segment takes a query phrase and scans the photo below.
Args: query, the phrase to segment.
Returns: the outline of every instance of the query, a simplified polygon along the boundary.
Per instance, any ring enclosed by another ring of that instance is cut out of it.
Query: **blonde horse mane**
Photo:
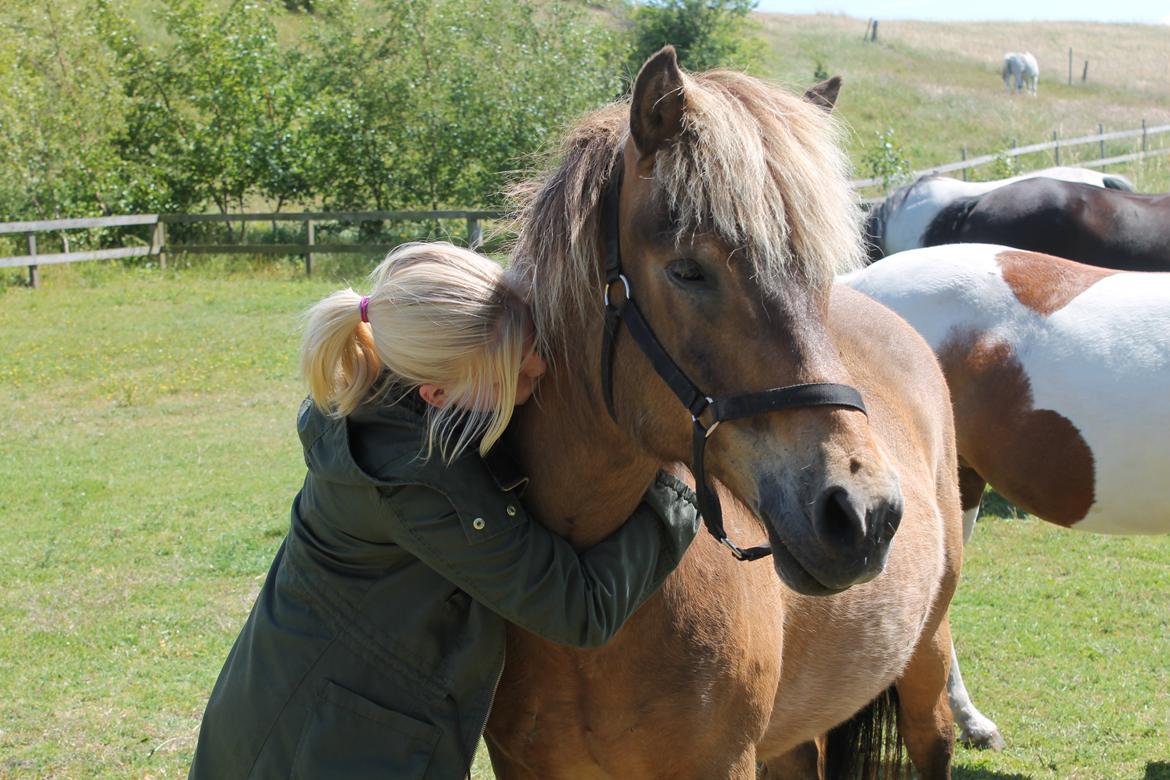
[[[770,296],[791,280],[826,287],[835,274],[862,267],[864,256],[859,203],[848,182],[848,161],[840,145],[841,129],[830,113],[808,100],[743,74],[726,70],[684,75],[685,113],[681,135],[655,156],[652,193],[677,225],[676,241],[698,231],[714,231],[746,258],[763,295]],[[513,271],[527,282],[544,354],[554,357],[565,353],[570,339],[601,313],[599,202],[628,138],[630,105],[627,99],[607,106],[581,119],[567,133],[551,169],[513,188],[518,234],[513,250]]]

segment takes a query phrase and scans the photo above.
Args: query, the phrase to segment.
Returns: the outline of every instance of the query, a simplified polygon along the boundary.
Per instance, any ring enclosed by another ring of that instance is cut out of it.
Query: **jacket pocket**
[[[290,775],[294,780],[315,780],[332,777],[346,777],[354,780],[394,778],[411,779],[425,777],[441,732],[438,727],[385,708],[327,680],[299,740]]]

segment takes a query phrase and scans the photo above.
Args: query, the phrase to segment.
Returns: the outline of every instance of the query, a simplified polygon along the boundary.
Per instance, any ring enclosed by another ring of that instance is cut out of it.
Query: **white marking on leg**
[[[955,649],[952,641],[952,654],[950,675],[948,679],[947,694],[955,722],[960,731],[960,740],[967,744],[982,749],[1003,750],[1005,742],[996,725],[989,719],[980,713],[972,702],[964,685]]]
[[[975,527],[981,504],[971,509],[963,511],[963,540],[965,545],[970,541]]]

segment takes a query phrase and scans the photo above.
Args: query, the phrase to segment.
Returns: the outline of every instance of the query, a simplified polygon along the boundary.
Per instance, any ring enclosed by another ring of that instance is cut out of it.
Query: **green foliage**
[[[814,82],[820,82],[829,78],[829,73],[820,59],[817,59],[816,62],[813,76]]]
[[[977,179],[997,180],[1017,176],[1020,172],[1019,157],[1008,155],[1004,150],[996,153],[994,160],[988,166],[984,176],[977,177]]]
[[[257,194],[280,204],[309,195],[305,169],[311,149],[310,139],[300,132],[299,114],[301,103],[295,89],[295,55],[279,46],[269,4],[236,1],[220,12],[209,0],[171,0],[161,14],[169,44],[164,48],[143,43],[131,22],[117,14],[112,0],[98,0],[103,31],[120,64],[122,81],[129,104],[125,131],[118,140],[125,159],[138,162],[136,199],[144,205],[160,211],[198,210],[210,202],[223,212],[242,208],[249,195]]]
[[[99,42],[95,21],[84,6],[64,0],[11,0],[0,13],[0,34],[6,42],[0,49],[0,157],[4,162],[4,175],[0,177],[0,219],[54,218],[118,213],[122,206],[119,190],[124,170],[112,139],[124,129],[125,102],[114,77],[112,59]]]
[[[680,64],[689,70],[700,71],[718,67],[748,68],[761,58],[762,44],[748,15],[756,4],[756,0],[652,0],[637,6],[633,12],[633,42],[629,59],[630,73],[635,73],[647,58],[665,45],[670,44],[676,48]]]
[[[238,211],[260,199],[278,209],[287,204],[355,209],[435,208],[499,205],[509,172],[523,168],[569,118],[613,98],[621,88],[617,66],[625,47],[619,37],[575,4],[493,0],[472,4],[448,0],[331,0],[293,3],[299,26],[291,36],[277,33],[290,11],[262,0],[166,0],[158,6],[133,7],[124,0],[21,0],[0,10],[0,31],[13,44],[0,50],[0,151],[11,172],[0,180],[0,218],[52,217],[131,212]]]
[[[306,121],[316,145],[311,163],[315,188],[327,207],[349,208],[364,204],[379,208],[497,205],[508,172],[522,167],[569,118],[615,97],[620,87],[612,62],[618,45],[612,34],[571,5],[498,0],[470,3],[453,0],[402,3],[397,0],[380,0],[384,23],[371,27],[367,10],[345,2],[317,6],[318,21],[309,39],[304,91],[315,96]]]
[[[889,128],[876,134],[876,143],[864,152],[862,164],[869,177],[880,179],[884,189],[888,190],[905,180],[913,170],[903,150],[895,138],[894,130]]]

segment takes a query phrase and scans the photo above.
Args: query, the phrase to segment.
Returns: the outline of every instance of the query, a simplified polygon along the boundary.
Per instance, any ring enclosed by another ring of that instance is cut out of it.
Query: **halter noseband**
[[[717,541],[727,546],[738,560],[749,561],[770,555],[772,551],[769,544],[743,549],[728,538],[723,526],[721,506],[718,496],[707,484],[704,467],[705,443],[721,422],[765,413],[810,406],[844,406],[866,412],[862,397],[857,390],[847,385],[828,383],[793,385],[714,399],[701,391],[672,359],[656,337],[633,299],[631,285],[622,270],[619,231],[619,207],[622,164],[620,158],[604,194],[602,222],[606,261],[606,278],[603,292],[605,315],[601,356],[601,375],[604,397],[611,417],[618,422],[613,400],[613,365],[615,340],[620,324],[624,321],[633,339],[658,374],[690,412],[693,424],[692,449],[692,470],[696,483],[699,510],[708,530]],[[617,305],[611,301],[609,291],[619,281],[625,297]],[[705,425],[700,418],[710,412],[710,423]]]

